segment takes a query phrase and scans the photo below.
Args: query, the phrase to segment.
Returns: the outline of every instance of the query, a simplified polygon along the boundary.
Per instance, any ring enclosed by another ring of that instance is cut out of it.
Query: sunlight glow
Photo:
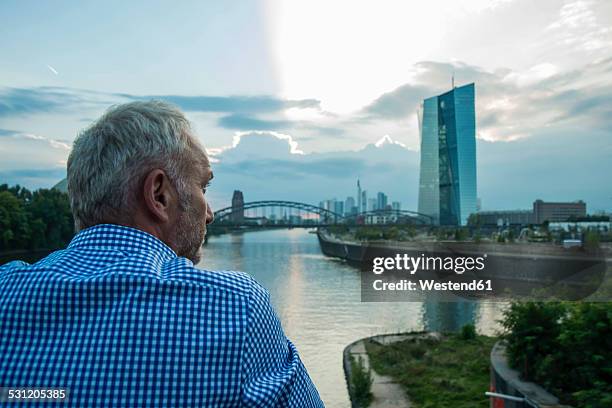
[[[410,80],[412,76],[411,70],[414,63],[427,58],[443,35],[444,27],[436,6],[421,2],[417,8],[409,2],[380,1],[376,2],[326,1],[314,0],[309,2],[270,1],[269,8],[275,27],[274,48],[279,69],[283,96],[290,98],[316,97],[321,100],[325,110],[343,113],[353,111],[360,108],[380,95],[382,90],[390,90]]]

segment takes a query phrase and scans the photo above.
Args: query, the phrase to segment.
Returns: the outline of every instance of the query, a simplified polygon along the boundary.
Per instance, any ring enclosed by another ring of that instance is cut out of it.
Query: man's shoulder
[[[267,292],[255,279],[245,272],[230,270],[210,270],[197,268],[188,259],[177,257],[164,261],[156,259],[145,252],[126,257],[120,253],[115,258],[112,254],[99,251],[76,254],[72,251],[66,250],[61,250],[50,254],[32,265],[22,261],[12,261],[0,266],[0,277],[30,272],[36,270],[42,273],[54,272],[48,279],[58,279],[75,283],[98,282],[103,286],[110,281],[119,280],[139,280],[143,279],[164,286],[186,286],[198,291],[212,291],[220,294],[245,298],[261,298],[261,294]],[[92,263],[91,259],[100,259],[104,257],[113,259],[109,262]]]
[[[11,271],[22,268],[30,266],[31,265],[23,261],[18,260],[14,260],[4,264],[0,265],[0,276],[5,273],[11,272]]]
[[[179,282],[205,290],[211,290],[244,297],[258,296],[262,291],[268,293],[254,278],[245,272],[230,270],[213,270],[201,269],[194,266],[188,261],[182,258],[175,258],[167,264],[162,275],[162,281]]]

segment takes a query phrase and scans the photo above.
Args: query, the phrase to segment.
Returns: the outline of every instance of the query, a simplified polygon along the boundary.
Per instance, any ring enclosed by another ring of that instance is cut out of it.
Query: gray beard
[[[184,257],[192,261],[195,266],[201,259],[201,248],[203,243],[206,230],[205,222],[192,212],[191,205],[187,202],[183,202],[182,215],[177,223],[175,242],[178,256]]]

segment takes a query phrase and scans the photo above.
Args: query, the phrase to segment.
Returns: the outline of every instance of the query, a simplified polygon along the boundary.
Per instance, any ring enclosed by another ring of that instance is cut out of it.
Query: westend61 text
[[[480,271],[484,269],[484,261],[487,257],[486,253],[480,257],[452,257],[426,256],[423,254],[417,257],[408,256],[407,254],[396,254],[395,257],[377,257],[373,259],[372,273],[377,274],[381,274],[386,271],[405,271],[414,274],[419,270],[430,271],[452,271],[458,274],[462,274],[467,271],[477,270]]]
[[[491,280],[473,280],[469,282],[438,282],[434,280],[419,280],[419,284],[418,287],[415,281],[402,280],[397,282],[386,282],[380,279],[373,282],[373,288],[377,291],[413,291],[417,290],[454,291],[493,291],[492,287]]]

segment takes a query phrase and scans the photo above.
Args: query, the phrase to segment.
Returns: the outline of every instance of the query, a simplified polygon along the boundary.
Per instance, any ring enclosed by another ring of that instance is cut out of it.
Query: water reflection
[[[342,367],[342,351],[346,345],[360,338],[376,334],[428,329],[442,331],[457,330],[466,323],[475,323],[479,332],[492,335],[499,327],[497,320],[504,305],[497,303],[481,303],[465,301],[454,303],[445,303],[437,301],[396,303],[360,303],[360,286],[359,271],[341,261],[322,255],[315,235],[301,229],[254,232],[211,237],[205,249],[203,260],[199,266],[208,269],[231,269],[246,271],[270,291],[272,300],[282,321],[287,335],[297,346],[304,362],[327,407],[348,407],[349,403]]]
[[[432,301],[424,302],[422,306],[424,326],[426,330],[442,332],[457,331],[467,322],[476,322],[476,317],[478,304],[474,302],[460,300],[456,302],[438,302]]]

